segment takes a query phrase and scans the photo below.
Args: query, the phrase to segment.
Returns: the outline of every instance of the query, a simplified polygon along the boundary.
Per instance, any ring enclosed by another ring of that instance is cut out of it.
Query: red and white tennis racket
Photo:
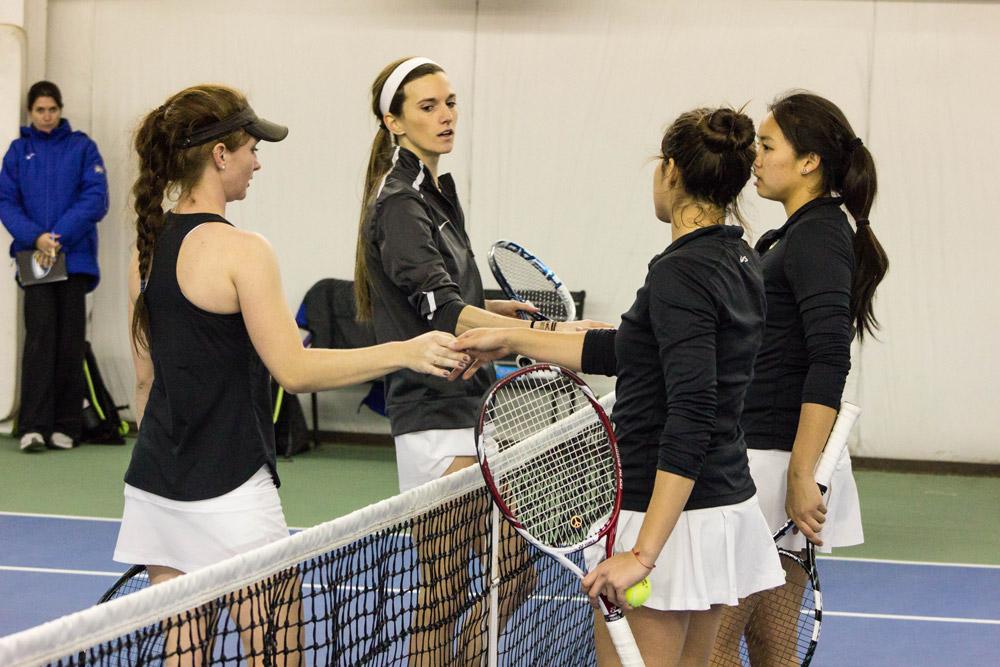
[[[568,556],[606,538],[608,549],[612,545],[621,501],[621,467],[610,420],[588,386],[577,375],[556,365],[538,364],[519,369],[495,383],[483,400],[476,432],[477,451],[482,474],[500,512],[520,535],[582,579],[585,573]],[[601,597],[601,607],[611,638],[624,667],[641,667],[644,663],[622,610]]]

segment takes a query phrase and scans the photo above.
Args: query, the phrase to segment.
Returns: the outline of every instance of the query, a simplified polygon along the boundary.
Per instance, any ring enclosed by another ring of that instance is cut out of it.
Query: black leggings
[[[20,408],[18,423],[18,433],[38,432],[48,439],[55,430],[76,439],[80,437],[82,424],[81,420],[85,381],[83,371],[83,361],[85,349],[85,296],[92,277],[84,275],[71,275],[66,281],[32,286],[24,289],[25,343],[22,360]]]

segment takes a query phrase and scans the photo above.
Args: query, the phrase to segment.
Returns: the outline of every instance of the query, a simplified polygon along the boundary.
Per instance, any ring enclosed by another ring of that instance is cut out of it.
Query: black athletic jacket
[[[408,339],[432,330],[454,333],[460,312],[467,305],[485,307],[483,287],[465,227],[464,215],[450,174],[439,176],[439,191],[426,168],[412,152],[401,148],[395,165],[388,175],[363,227],[364,247],[372,293],[374,329],[378,343]],[[387,405],[393,435],[433,429],[450,429],[474,427],[480,400],[495,378],[492,368],[483,368],[469,381],[448,382],[444,379],[402,370],[387,376]]]
[[[617,398],[613,414],[623,469],[623,509],[645,512],[648,506],[658,469],[695,480],[685,511],[735,504],[751,498],[756,490],[749,473],[745,443],[739,420],[764,328],[764,289],[757,257],[742,239],[742,228],[731,226],[712,226],[686,234],[650,262],[645,284],[639,289],[632,307],[623,316],[619,331],[593,330],[586,335],[582,358],[583,372],[617,373]]]
[[[785,225],[762,236],[755,247],[760,254],[767,297],[767,313],[765,334],[746,401],[742,422],[749,448],[791,450],[795,438],[802,403],[815,403],[838,409],[843,389],[851,366],[850,347],[852,336],[850,301],[854,269],[853,232],[838,198],[820,198],[807,203],[792,215]]]

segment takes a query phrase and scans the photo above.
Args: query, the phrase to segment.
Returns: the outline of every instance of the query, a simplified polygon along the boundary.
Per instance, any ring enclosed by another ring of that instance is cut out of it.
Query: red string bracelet
[[[633,554],[636,559],[641,565],[647,569],[651,570],[655,568],[655,563],[652,565],[646,565],[640,557],[640,553],[638,549],[633,549],[631,553]]]

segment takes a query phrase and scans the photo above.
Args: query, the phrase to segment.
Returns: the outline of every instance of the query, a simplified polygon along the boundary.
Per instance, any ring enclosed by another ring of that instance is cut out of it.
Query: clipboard
[[[36,258],[36,254],[41,252],[28,250],[15,252],[18,282],[24,287],[63,281],[68,279],[65,254],[61,252],[57,254],[55,262],[48,268],[41,267]]]

